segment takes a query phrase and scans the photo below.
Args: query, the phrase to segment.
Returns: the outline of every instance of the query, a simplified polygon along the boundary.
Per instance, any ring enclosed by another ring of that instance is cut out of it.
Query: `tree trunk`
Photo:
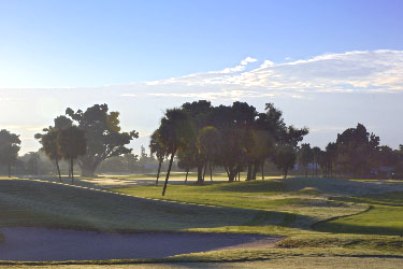
[[[57,158],[56,157],[55,161],[57,169],[59,179],[60,183],[62,181],[61,176],[60,167],[59,166],[59,162]]]
[[[234,182],[235,178],[237,174],[235,171],[230,171],[229,176],[229,182]]]
[[[252,178],[250,179],[255,180],[256,180],[257,171],[258,171],[259,162],[257,161],[253,164],[252,169]]]
[[[284,180],[287,179],[288,171],[288,167],[284,168]]]
[[[209,165],[210,179],[210,181],[213,181],[212,172],[213,168],[212,170],[212,165],[210,161]]]
[[[7,169],[8,167],[8,176],[10,179],[11,175],[11,164],[8,164]]]
[[[261,173],[262,181],[264,181],[264,163],[266,162],[262,161],[261,166]]]
[[[71,183],[74,184],[74,162],[73,158],[70,158],[70,162],[71,178]]]
[[[202,183],[203,181],[203,165],[201,164],[200,163],[197,167],[197,183]]]
[[[250,163],[248,163],[247,168],[247,174],[246,181],[252,180],[252,166],[254,166]]]
[[[189,171],[189,169],[186,170],[185,183],[187,183]]]
[[[167,172],[163,188],[162,195],[163,196],[165,196],[167,186],[171,170],[174,157],[175,153],[175,151],[171,153],[171,156]]]
[[[203,180],[203,184],[205,180],[205,176],[207,168],[207,161],[204,165],[203,174],[203,178],[202,176]]]
[[[162,164],[162,160],[159,161],[159,162],[157,174],[156,182],[156,186],[158,186],[158,182],[160,174]]]

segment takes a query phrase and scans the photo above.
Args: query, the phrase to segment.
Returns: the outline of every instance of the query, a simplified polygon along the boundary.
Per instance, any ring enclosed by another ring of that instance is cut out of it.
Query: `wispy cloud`
[[[352,51],[341,53],[329,53],[305,59],[293,60],[277,63],[267,60],[262,61],[258,67],[250,68],[250,64],[258,62],[254,58],[248,57],[241,61],[238,65],[221,70],[199,73],[142,83],[127,85],[126,89],[133,89],[122,95],[127,97],[131,95],[136,96],[140,93],[153,96],[217,99],[217,98],[234,99],[270,96],[288,96],[294,98],[302,98],[309,93],[349,93],[353,92],[366,93],[391,93],[403,91],[403,51],[397,50],[377,50],[373,51]]]

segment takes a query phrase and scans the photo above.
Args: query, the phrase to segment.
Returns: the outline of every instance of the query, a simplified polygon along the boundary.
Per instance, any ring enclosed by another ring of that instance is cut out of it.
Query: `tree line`
[[[60,181],[61,175],[59,162],[63,160],[69,164],[68,169],[70,177],[74,180],[74,164],[79,165],[82,176],[94,176],[98,167],[103,163],[124,162],[128,170],[157,160],[158,164],[156,184],[158,184],[161,168],[167,169],[162,193],[165,193],[174,161],[176,160],[178,167],[186,171],[185,182],[189,171],[196,171],[198,184],[203,183],[207,175],[212,179],[213,170],[226,171],[229,183],[240,179],[241,172],[246,173],[246,180],[256,180],[259,172],[263,180],[265,175],[265,167],[269,162],[275,164],[286,179],[290,169],[297,167],[306,174],[329,176],[337,175],[352,176],[390,176],[403,174],[403,146],[396,150],[380,144],[380,137],[368,132],[364,125],[360,124],[337,135],[336,142],[331,142],[323,149],[300,143],[308,132],[307,128],[297,128],[285,123],[282,112],[271,103],[267,103],[263,112],[259,112],[256,108],[244,102],[235,102],[230,105],[213,106],[208,100],[183,103],[180,107],[166,110],[157,129],[152,133],[149,146],[151,153],[148,157],[143,146],[140,159],[126,146],[139,135],[136,131],[125,132],[120,129],[119,112],[109,111],[107,104],[97,104],[84,110],[66,109],[66,113],[55,118],[54,123],[35,136],[42,146],[41,151],[53,162]],[[9,175],[18,157],[21,142],[18,135],[5,130],[0,130],[0,165],[6,168]],[[34,167],[39,157],[31,152],[26,158],[28,165]],[[168,160],[167,165],[163,165],[164,160]]]
[[[176,155],[179,160],[179,165],[188,172],[192,169],[197,169],[197,183],[203,183],[208,169],[211,177],[213,166],[223,167],[227,174],[229,182],[233,182],[242,170],[247,170],[247,180],[255,180],[259,169],[263,171],[263,167],[266,159],[270,158],[283,173],[286,179],[289,169],[295,165],[298,144],[308,132],[307,128],[298,129],[291,125],[286,125],[282,116],[282,112],[276,108],[270,103],[266,104],[265,112],[259,113],[256,108],[244,102],[236,102],[228,106],[222,105],[214,107],[209,101],[202,100],[190,103],[185,103],[179,108],[168,109],[161,121],[159,128],[154,131],[151,137],[150,147],[152,152],[155,153],[161,164],[165,156],[169,158],[169,164],[165,179],[162,195],[165,193],[173,161]],[[158,183],[160,169],[158,169],[157,178]]]

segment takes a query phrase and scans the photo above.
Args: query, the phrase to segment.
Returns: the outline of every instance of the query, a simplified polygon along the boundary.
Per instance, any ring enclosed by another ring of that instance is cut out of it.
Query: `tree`
[[[54,119],[54,125],[44,129],[42,134],[35,134],[35,138],[39,140],[39,141],[42,146],[41,150],[43,150],[50,160],[54,160],[57,170],[59,181],[62,181],[60,169],[59,162],[63,156],[62,155],[59,149],[58,141],[58,137],[61,130],[72,127],[72,121],[68,118],[64,116],[60,116]]]
[[[197,147],[200,153],[208,166],[210,170],[210,180],[212,180],[212,167],[217,161],[218,156],[220,151],[220,145],[221,135],[217,128],[211,126],[207,126],[199,131],[198,138]]]
[[[276,152],[274,156],[274,162],[277,166],[277,168],[281,170],[283,173],[284,179],[286,179],[288,174],[289,169],[291,168],[295,165],[296,157],[296,148],[288,144],[281,144],[276,148]]]
[[[165,116],[161,119],[161,123],[159,128],[161,143],[166,146],[166,151],[170,156],[168,168],[162,192],[162,196],[166,195],[165,194],[172,166],[173,161],[176,153],[180,149],[184,150],[191,140],[195,138],[193,130],[194,130],[189,118],[189,115],[181,109],[170,109],[166,111]]]
[[[357,176],[363,176],[368,175],[375,158],[379,143],[379,137],[372,133],[368,133],[366,127],[358,122],[356,128],[348,128],[342,133],[337,135],[336,145],[337,143],[337,163],[344,172]]]
[[[276,147],[276,152],[273,160],[277,167],[283,171],[284,179],[286,179],[288,174],[288,170],[295,165],[297,150],[298,143],[303,140],[303,137],[309,133],[307,128],[298,129],[292,126],[290,126],[282,130],[280,137],[279,142]]]
[[[7,167],[8,175],[8,177],[11,177],[11,168],[17,159],[20,148],[21,141],[19,138],[19,136],[4,129],[3,128],[0,132],[0,164],[1,164]]]
[[[322,150],[318,147],[313,147],[312,149],[313,157],[314,171],[314,175],[317,176],[318,176],[318,170],[320,161],[321,153],[322,155]]]
[[[134,138],[138,138],[138,134],[136,131],[126,132],[121,131],[119,119],[119,112],[109,112],[108,104],[96,105],[90,107],[84,112],[80,110],[75,111],[70,108],[66,108],[66,113],[71,119],[77,123],[79,128],[85,131],[85,133],[87,140],[87,151],[86,155],[80,156],[78,162],[83,176],[93,176],[100,163],[106,159],[115,156],[120,156],[131,152],[131,149],[126,147]]]
[[[158,168],[156,180],[156,185],[158,185],[158,182],[163,161],[167,154],[167,150],[161,139],[160,129],[156,129],[151,136],[150,145],[149,145],[151,153],[151,154],[155,154],[158,161]]]
[[[305,176],[306,178],[308,174],[308,166],[313,160],[313,152],[310,146],[310,144],[306,143],[304,144],[302,144],[299,150],[298,154],[298,158],[299,164],[303,167]]]
[[[64,158],[70,161],[70,171],[72,183],[74,183],[74,160],[83,155],[86,154],[87,145],[87,141],[85,136],[85,132],[79,128],[75,126],[70,127],[65,129],[60,130],[58,137],[57,143],[59,147],[59,151]]]

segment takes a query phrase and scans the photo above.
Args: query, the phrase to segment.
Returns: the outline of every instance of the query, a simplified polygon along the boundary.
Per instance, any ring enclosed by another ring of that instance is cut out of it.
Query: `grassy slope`
[[[107,230],[185,230],[219,232],[243,232],[273,234],[287,236],[276,248],[259,248],[251,250],[230,250],[191,254],[174,257],[173,260],[188,261],[238,261],[293,257],[298,256],[313,256],[392,255],[403,256],[403,241],[400,236],[402,209],[400,192],[389,193],[391,189],[400,190],[400,185],[385,188],[364,182],[315,179],[300,179],[296,178],[285,181],[273,180],[262,182],[221,183],[203,186],[189,185],[169,185],[167,199],[203,204],[218,205],[218,208],[185,205],[133,198],[75,188],[54,184],[15,180],[0,181],[0,226],[49,226]],[[161,187],[147,186],[137,186],[117,189],[118,191],[139,196],[160,198]],[[369,204],[375,208],[368,212],[350,217],[343,217],[318,225],[321,232],[311,230],[310,226],[318,221],[343,215],[355,214],[368,208]],[[378,232],[372,231],[364,233],[361,229],[366,225],[380,227]],[[395,263],[390,260],[391,268]],[[387,196],[381,194],[388,191]]]
[[[210,228],[219,227],[232,224],[241,225],[253,221],[260,212],[256,210],[232,210],[185,205],[120,196],[108,193],[98,192],[56,184],[19,180],[1,180],[0,185],[0,226],[28,226],[67,227],[87,229],[110,230],[174,230],[205,227]]]
[[[402,189],[401,184],[386,186],[367,182],[330,179],[312,179],[297,178],[284,181],[280,180],[273,180],[262,182],[243,182],[230,184],[224,183],[202,186],[191,185],[187,186],[180,185],[170,186],[165,199],[212,204],[240,208],[256,208],[270,212],[265,224],[257,224],[253,227],[247,226],[238,226],[222,227],[208,230],[243,232],[256,232],[281,235],[289,237],[278,244],[280,248],[296,251],[302,248],[313,253],[320,250],[324,253],[343,250],[363,252],[374,250],[384,253],[403,254],[403,241],[400,235],[403,230],[403,205],[401,205],[402,193],[390,193],[391,190]],[[139,196],[160,198],[160,187],[150,186],[138,186],[134,187],[115,189],[118,191]],[[319,221],[337,217],[333,221],[321,223],[315,227],[322,232],[312,231],[309,226]],[[376,203],[382,196],[390,205],[381,205]],[[275,223],[280,215],[287,216],[282,223]],[[365,213],[357,214],[366,210],[371,206],[371,210]],[[352,215],[354,216],[337,218],[344,215]],[[278,253],[271,252],[272,257]]]

